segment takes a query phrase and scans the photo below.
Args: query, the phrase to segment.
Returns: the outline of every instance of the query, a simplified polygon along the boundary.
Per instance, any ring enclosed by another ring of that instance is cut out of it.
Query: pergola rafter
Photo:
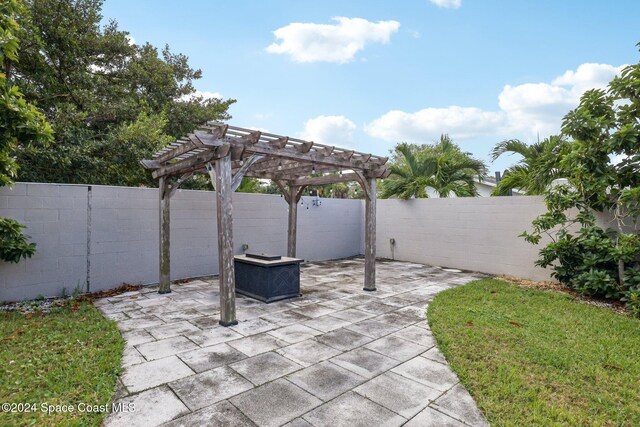
[[[365,267],[364,290],[375,291],[375,225],[376,179],[388,176],[389,172],[385,165],[388,158],[295,138],[237,127],[215,122],[209,122],[192,133],[160,150],[150,159],[141,161],[143,166],[152,171],[152,177],[159,179],[160,210],[160,293],[170,293],[170,199],[183,181],[196,173],[207,173],[216,192],[217,208],[220,291],[220,324],[227,326],[237,323],[235,309],[235,283],[233,259],[232,212],[231,194],[239,187],[243,177],[251,177],[272,179],[280,188],[289,207],[288,224],[287,256],[296,257],[297,207],[303,191],[308,186],[354,181],[360,184],[365,194]]]

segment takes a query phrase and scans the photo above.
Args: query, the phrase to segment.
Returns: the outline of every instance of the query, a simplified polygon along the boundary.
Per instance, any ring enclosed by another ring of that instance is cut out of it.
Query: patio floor
[[[437,292],[466,283],[483,276],[405,262],[377,261],[377,292],[370,293],[362,290],[364,263],[362,258],[303,264],[301,276],[302,297],[266,304],[241,296],[237,298],[238,326],[227,328],[218,325],[218,280],[197,280],[172,286],[172,294],[159,295],[153,286],[95,302],[108,318],[116,320],[127,342],[123,360],[124,371],[119,381],[117,400],[131,410],[111,414],[106,421],[106,426],[183,426],[206,425],[243,426],[400,426],[476,426],[487,424],[468,392],[463,388],[437,348],[424,315],[427,306]]]

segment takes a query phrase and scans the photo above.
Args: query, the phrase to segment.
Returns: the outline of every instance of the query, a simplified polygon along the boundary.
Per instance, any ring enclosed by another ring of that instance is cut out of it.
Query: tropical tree
[[[8,0],[0,3],[0,67],[4,72],[0,72],[0,187],[12,185],[19,169],[15,157],[17,151],[38,142],[45,146],[52,140],[52,131],[41,112],[33,105],[26,102],[18,87],[8,82],[6,73],[12,63],[18,60],[18,53],[19,41],[17,35],[21,31],[16,18],[26,12],[22,3],[16,0]],[[17,262],[22,258],[30,257],[34,254],[36,249],[35,244],[28,242],[22,230],[26,227],[13,219],[5,218],[0,218],[0,260]]]
[[[390,178],[382,182],[381,198],[397,197],[401,199],[420,198],[428,197],[428,188],[432,188],[440,197],[449,197],[453,194],[458,197],[473,197],[478,195],[474,181],[476,177],[482,178],[486,176],[487,167],[482,161],[472,158],[470,154],[464,152],[444,133],[436,145],[417,145],[401,143],[395,147],[389,168],[391,172]]]
[[[495,145],[491,153],[492,161],[505,154],[520,155],[521,159],[518,163],[508,168],[494,190],[492,194],[496,196],[503,196],[508,194],[510,190],[516,189],[527,195],[539,195],[544,193],[554,180],[564,176],[559,164],[559,160],[562,148],[566,146],[566,142],[559,136],[550,136],[550,137],[530,145],[516,139],[505,140]]]
[[[545,193],[546,211],[532,222],[532,231],[522,234],[529,243],[538,244],[544,240],[545,246],[540,250],[537,265],[554,269],[552,275],[561,282],[583,294],[625,300],[630,311],[640,317],[640,172],[640,62],[626,67],[610,83],[607,90],[592,89],[584,93],[578,107],[567,114],[563,120],[562,131],[570,140],[559,161],[569,183],[549,188]],[[614,220],[607,222],[598,221],[595,212],[600,212]],[[613,158],[622,159],[618,162],[612,162]]]
[[[17,19],[22,28],[19,36],[23,42],[19,60],[6,67],[7,78],[21,89],[26,100],[35,104],[43,112],[55,131],[54,145],[33,144],[17,151],[17,159],[23,165],[17,179],[24,181],[152,186],[156,184],[137,162],[149,156],[166,143],[189,132],[207,120],[228,120],[227,110],[234,100],[206,99],[196,93],[194,83],[202,77],[202,72],[191,67],[186,56],[174,53],[167,47],[159,49],[147,43],[136,44],[114,20],[102,25],[102,0],[27,0],[22,2],[27,6]]]

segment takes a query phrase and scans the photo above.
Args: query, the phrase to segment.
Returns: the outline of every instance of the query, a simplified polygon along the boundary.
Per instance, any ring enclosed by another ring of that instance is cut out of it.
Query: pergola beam
[[[216,147],[210,150],[188,157],[185,159],[172,163],[170,163],[155,170],[152,174],[153,178],[158,178],[175,174],[178,174],[198,168],[203,167],[204,165],[212,160],[226,156],[230,152],[231,145],[227,143]]]
[[[266,156],[258,155],[253,155],[245,161],[243,165],[234,173],[231,186],[231,191],[234,193],[241,184],[243,178],[251,166],[258,161],[264,158]]]
[[[332,166],[347,169],[356,168],[364,170],[370,170],[377,169],[380,165],[370,159],[366,162],[359,160],[352,160],[340,158],[337,156],[348,157],[340,153],[334,153],[327,156],[317,150],[305,152],[292,147],[287,146],[282,148],[277,148],[266,142],[259,141],[255,142],[249,141],[245,138],[233,138],[228,135],[223,138],[217,138],[205,132],[200,131],[195,133],[199,139],[213,146],[226,143],[235,144],[244,144],[248,153],[261,154],[295,160],[299,160],[307,162]],[[350,155],[354,153],[349,151]]]

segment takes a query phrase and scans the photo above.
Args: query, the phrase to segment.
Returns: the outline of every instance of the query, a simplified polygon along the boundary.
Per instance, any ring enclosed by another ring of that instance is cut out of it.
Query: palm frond
[[[506,153],[519,154],[525,158],[531,157],[532,153],[531,147],[525,143],[517,139],[511,139],[509,140],[505,140],[500,142],[495,145],[490,154],[492,161],[495,161],[497,158]]]

